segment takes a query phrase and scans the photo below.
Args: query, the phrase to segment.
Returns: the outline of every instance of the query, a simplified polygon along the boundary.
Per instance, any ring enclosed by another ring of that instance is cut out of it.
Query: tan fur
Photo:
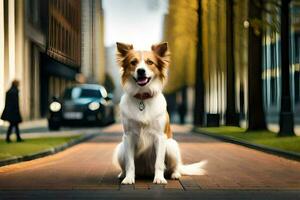
[[[145,62],[150,61],[154,63],[152,64],[148,64],[149,68],[164,82],[167,76],[167,67],[169,66],[170,60],[170,56],[169,58],[170,53],[168,51],[162,55],[158,54],[161,53],[156,51],[156,46],[158,45],[153,45],[152,47],[152,51],[138,51],[134,50],[132,45],[117,43],[122,47],[119,47],[123,49],[118,49],[117,53],[116,54],[118,64],[122,67],[122,73],[121,77],[123,86],[127,79],[131,77],[130,73],[134,71],[135,71],[136,67],[141,60],[143,58]],[[136,63],[133,66],[132,62]]]
[[[173,137],[173,135],[170,125],[170,120],[168,112],[166,114],[167,122],[166,120],[165,131],[164,132],[168,139]]]

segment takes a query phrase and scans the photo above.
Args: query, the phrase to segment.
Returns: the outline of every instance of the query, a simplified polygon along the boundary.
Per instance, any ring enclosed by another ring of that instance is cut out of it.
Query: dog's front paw
[[[158,184],[167,184],[167,180],[163,177],[155,176],[153,182],[153,183]]]
[[[122,184],[134,184],[135,183],[135,179],[134,176],[126,176],[121,183]]]

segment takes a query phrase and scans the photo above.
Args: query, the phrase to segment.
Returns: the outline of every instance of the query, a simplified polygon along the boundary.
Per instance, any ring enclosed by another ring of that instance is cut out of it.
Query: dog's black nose
[[[144,76],[145,74],[145,69],[140,68],[140,69],[137,70],[138,77],[139,76]]]

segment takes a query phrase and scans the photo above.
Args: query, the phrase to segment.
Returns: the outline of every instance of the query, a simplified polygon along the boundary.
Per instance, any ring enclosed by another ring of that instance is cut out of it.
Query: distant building
[[[105,78],[105,59],[104,36],[104,12],[102,6],[102,0],[81,0],[81,39],[82,37],[81,46],[81,58],[82,72],[85,77],[87,82],[104,84]]]
[[[39,108],[40,102],[40,97],[39,93],[40,89],[40,71],[39,56],[40,52],[45,52],[47,40],[45,36],[47,28],[45,25],[47,14],[47,3],[40,6],[39,1],[30,0],[26,1],[18,0],[0,0],[0,99],[0,110],[2,111],[4,104],[5,91],[9,88],[12,80],[16,78],[20,80],[21,84],[20,89],[20,107],[24,119],[36,118],[40,116],[40,112]],[[45,13],[42,18],[41,13]]]
[[[41,105],[40,110],[43,117],[46,113],[47,107],[49,99],[53,96],[59,96],[66,87],[74,83],[80,71],[81,63],[81,4],[80,0],[48,0],[48,5],[47,30],[46,34],[47,38],[46,52],[41,54],[41,80],[41,88],[40,92],[41,98]],[[44,4],[44,0],[43,3],[39,0],[40,4]]]
[[[20,103],[21,111],[25,120],[38,118],[46,114],[49,99],[54,95],[60,95],[66,86],[76,83],[76,79],[81,67],[81,9],[80,0],[12,0],[0,0],[0,110],[3,111],[5,91],[9,88],[11,81],[16,78],[20,80],[21,84],[20,91]]]

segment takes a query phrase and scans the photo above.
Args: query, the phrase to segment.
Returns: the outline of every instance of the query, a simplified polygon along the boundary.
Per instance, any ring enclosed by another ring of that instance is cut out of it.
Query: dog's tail
[[[207,164],[207,160],[203,160],[203,161],[191,164],[185,165],[180,165],[179,168],[179,172],[183,175],[204,175],[206,174],[206,170],[202,168]]]

